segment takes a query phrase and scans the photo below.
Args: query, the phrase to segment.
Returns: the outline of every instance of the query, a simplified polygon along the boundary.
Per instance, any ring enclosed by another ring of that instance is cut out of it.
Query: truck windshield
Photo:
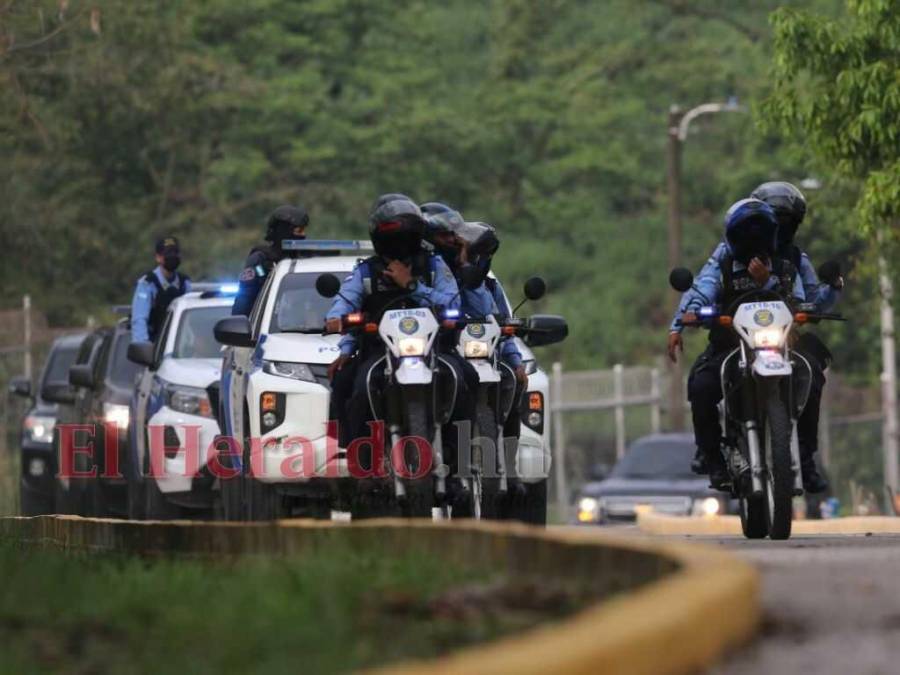
[[[50,355],[45,368],[43,380],[44,384],[55,383],[68,383],[68,371],[75,361],[80,345],[76,343],[69,346],[59,347],[53,350]]]
[[[177,332],[173,354],[173,358],[199,358],[204,359],[217,358],[221,356],[221,346],[215,339],[213,331],[215,325],[219,320],[231,315],[231,306],[215,306],[213,307],[201,307],[183,310]]]
[[[321,273],[313,272],[311,273],[293,273],[285,276],[279,287],[269,328],[269,333],[295,332],[312,333],[321,333],[324,327],[325,316],[332,303],[332,299],[321,297],[314,286]],[[336,272],[339,278],[345,276],[346,272]]]

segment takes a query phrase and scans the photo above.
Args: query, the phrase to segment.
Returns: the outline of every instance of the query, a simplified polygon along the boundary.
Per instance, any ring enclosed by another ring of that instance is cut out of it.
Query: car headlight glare
[[[490,347],[488,342],[472,340],[465,343],[464,352],[466,358],[487,358],[490,354]]]
[[[707,497],[705,498],[695,499],[693,503],[693,515],[710,517],[719,515],[721,508],[721,504],[720,500],[714,497]]]
[[[782,346],[783,341],[784,331],[779,328],[771,328],[753,331],[754,346],[757,348],[777,348]]]
[[[206,391],[199,388],[170,385],[167,388],[167,403],[170,408],[177,412],[181,413],[206,417],[213,417],[210,403]]]
[[[278,361],[264,361],[263,371],[268,374],[278,376],[310,382],[316,382],[315,377],[309,365],[305,363],[286,362]]]
[[[590,497],[584,497],[579,500],[577,518],[579,522],[584,523],[594,522],[598,520],[599,512],[599,503],[597,499]]]
[[[24,420],[23,425],[26,436],[31,441],[41,443],[53,443],[53,433],[56,423],[56,419],[52,417],[33,415],[29,415]]]
[[[124,430],[128,428],[129,420],[129,407],[126,405],[103,403],[104,419],[105,422],[115,424],[119,430]]]
[[[419,337],[407,337],[399,339],[398,349],[401,356],[423,356],[425,351],[426,339]]]

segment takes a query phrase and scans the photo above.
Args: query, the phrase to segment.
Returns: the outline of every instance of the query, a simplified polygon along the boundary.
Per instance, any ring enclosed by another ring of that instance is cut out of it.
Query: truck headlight
[[[597,499],[589,497],[584,497],[579,500],[577,518],[579,523],[586,523],[597,522],[599,519],[599,502]]]
[[[489,343],[485,341],[473,341],[465,342],[464,353],[466,358],[487,358],[490,354],[490,350]]]
[[[425,351],[426,339],[419,337],[407,337],[399,339],[398,349],[401,356],[423,356]]]
[[[119,430],[124,430],[128,428],[129,420],[129,407],[126,405],[113,404],[109,403],[103,403],[104,419],[105,422],[115,424]]]
[[[267,374],[310,382],[316,382],[315,377],[309,365],[304,363],[273,361],[264,361],[263,370]]]
[[[206,417],[213,417],[211,406],[206,391],[200,388],[173,385],[169,384],[166,388],[166,400],[169,407],[173,410],[181,413]]]
[[[782,346],[784,335],[784,331],[779,328],[771,328],[753,331],[754,346],[757,348],[778,348]]]
[[[522,363],[526,374],[529,375],[536,373],[538,369],[537,362],[533,359],[528,360],[524,360]]]
[[[28,440],[35,442],[48,444],[53,442],[53,432],[55,427],[56,421],[54,417],[34,415],[25,416],[23,423],[23,429]]]

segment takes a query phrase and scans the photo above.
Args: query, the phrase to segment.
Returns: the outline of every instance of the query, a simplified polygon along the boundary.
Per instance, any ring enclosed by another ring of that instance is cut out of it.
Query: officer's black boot
[[[709,472],[709,468],[707,464],[705,452],[698,447],[692,460],[691,465],[692,472],[699,475],[707,475]]]
[[[813,455],[808,455],[801,458],[801,468],[803,485],[806,492],[812,494],[818,494],[824,492],[828,489],[829,485],[827,481],[819,472],[814,459]]]
[[[710,487],[717,490],[726,491],[730,491],[730,479],[724,459],[719,448],[709,450],[705,452],[706,463],[709,469],[709,475]]]

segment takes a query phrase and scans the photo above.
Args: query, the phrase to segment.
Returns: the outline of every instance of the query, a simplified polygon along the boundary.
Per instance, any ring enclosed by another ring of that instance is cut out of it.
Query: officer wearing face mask
[[[284,205],[275,209],[268,218],[265,239],[267,243],[251,249],[239,278],[239,288],[232,309],[232,315],[240,315],[249,316],[268,275],[279,261],[298,253],[287,248],[285,242],[305,239],[309,220],[308,212],[301,206]]]
[[[132,341],[137,342],[155,341],[166,315],[167,308],[172,301],[190,290],[190,278],[177,270],[181,262],[179,242],[174,236],[161,238],[156,244],[155,251],[156,267],[144,275],[138,280],[132,303],[131,321]]]

